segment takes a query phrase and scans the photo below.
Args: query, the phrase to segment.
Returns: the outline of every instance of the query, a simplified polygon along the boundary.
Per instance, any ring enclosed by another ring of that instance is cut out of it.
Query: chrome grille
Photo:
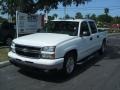
[[[15,45],[15,50],[17,54],[23,56],[31,58],[38,58],[36,59],[40,58],[40,52],[41,48],[33,47],[29,46]]]

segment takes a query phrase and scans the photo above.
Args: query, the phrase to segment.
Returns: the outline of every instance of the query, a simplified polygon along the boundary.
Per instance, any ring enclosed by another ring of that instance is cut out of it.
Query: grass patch
[[[8,59],[8,53],[9,49],[7,48],[0,48],[0,62],[3,61],[9,60]]]

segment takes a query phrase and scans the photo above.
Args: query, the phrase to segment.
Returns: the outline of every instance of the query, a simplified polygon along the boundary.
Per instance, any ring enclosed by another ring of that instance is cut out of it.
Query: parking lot
[[[116,36],[111,36],[108,38],[107,45],[107,49],[104,55],[101,56],[97,54],[91,59],[85,63],[81,65],[77,65],[77,68],[75,72],[72,76],[68,77],[63,77],[65,76],[60,73],[52,72],[47,73],[36,70],[27,70],[21,69],[12,65],[7,66],[2,68],[0,68],[0,90],[120,90],[120,35],[114,35]]]

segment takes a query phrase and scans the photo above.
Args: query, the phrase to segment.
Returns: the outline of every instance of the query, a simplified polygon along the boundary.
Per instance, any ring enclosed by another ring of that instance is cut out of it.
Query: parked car
[[[1,42],[7,45],[10,45],[15,36],[16,31],[14,27],[14,24],[12,23],[5,22],[1,24],[0,29],[0,42]]]
[[[8,55],[11,59],[10,58],[10,62],[17,66],[22,67],[26,66],[33,67],[46,70],[52,70],[54,69],[61,70],[66,74],[68,75],[73,73],[75,69],[77,62],[82,62],[83,58],[87,57],[88,56],[97,51],[99,51],[101,54],[104,53],[105,49],[107,34],[107,32],[106,31],[100,32],[97,30],[96,24],[93,20],[85,19],[78,19],[73,20],[53,20],[47,29],[45,33],[38,33],[25,36],[14,39],[11,46],[11,50],[8,54]]]

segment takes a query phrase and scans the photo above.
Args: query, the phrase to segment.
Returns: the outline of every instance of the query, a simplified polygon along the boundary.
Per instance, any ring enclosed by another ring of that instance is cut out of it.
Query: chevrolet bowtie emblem
[[[25,48],[21,51],[26,52],[27,52],[29,51]]]

